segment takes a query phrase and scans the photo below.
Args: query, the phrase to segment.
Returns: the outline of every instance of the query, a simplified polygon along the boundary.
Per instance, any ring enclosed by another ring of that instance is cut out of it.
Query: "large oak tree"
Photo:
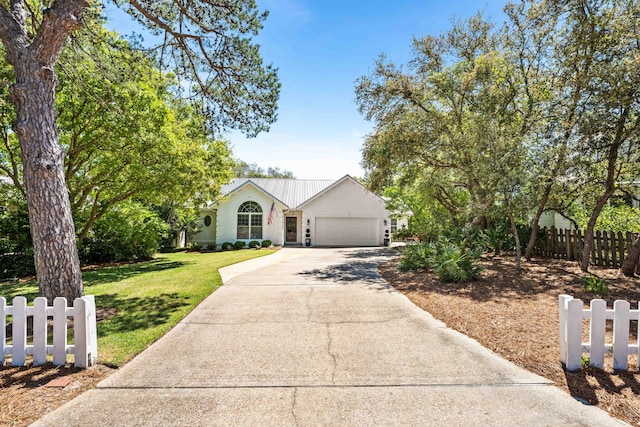
[[[83,25],[83,14],[99,3],[80,0],[32,1],[27,0],[0,0],[0,37],[6,53],[6,60],[13,68],[15,79],[9,90],[16,116],[13,130],[19,139],[23,170],[24,188],[27,199],[37,276],[41,294],[49,299],[64,295],[69,301],[84,294],[76,245],[76,237],[64,168],[65,151],[60,143],[56,121],[55,97],[57,81],[56,66],[70,35]],[[251,40],[261,27],[266,14],[258,12],[255,1],[205,0],[185,2],[180,0],[150,1],[132,1],[127,2],[115,1],[116,5],[122,7],[139,21],[164,39],[159,60],[163,67],[174,72],[187,89],[187,94],[207,117],[212,129],[238,128],[250,136],[267,129],[275,119],[279,85],[275,70],[263,64],[257,47]]]

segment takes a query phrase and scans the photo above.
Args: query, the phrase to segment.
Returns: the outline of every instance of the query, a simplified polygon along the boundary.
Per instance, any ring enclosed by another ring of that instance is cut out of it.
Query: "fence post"
[[[626,370],[628,363],[629,324],[629,315],[630,305],[629,301],[619,300],[614,301],[614,314],[613,337],[613,370]]]
[[[66,309],[67,305],[66,298],[62,297],[56,297],[54,300],[54,321],[53,332],[54,338],[53,340],[54,344],[53,353],[54,359],[53,363],[58,366],[65,365],[66,363],[67,329],[67,322]]]
[[[6,350],[6,315],[7,317],[6,308],[6,300],[4,297],[0,297],[0,351],[1,349],[0,357],[0,361],[3,366],[5,362]]]
[[[591,313],[590,322],[590,365],[601,369],[604,368],[605,347],[606,325],[606,302],[601,299],[593,299],[590,304]]]
[[[565,294],[562,294],[558,296],[559,302],[559,327],[560,349],[560,361],[566,364],[567,348],[567,304],[569,300],[573,299],[573,297]]]
[[[97,356],[97,340],[96,319],[95,300],[93,295],[74,299],[74,366],[85,368],[96,363]]]
[[[26,365],[26,348],[27,326],[27,301],[25,297],[18,296],[13,299],[12,337],[12,365],[17,366]]]

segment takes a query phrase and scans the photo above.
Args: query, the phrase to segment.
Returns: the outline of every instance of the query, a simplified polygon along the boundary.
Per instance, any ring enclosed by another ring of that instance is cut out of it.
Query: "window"
[[[395,233],[397,230],[397,219],[393,219],[392,217],[391,222],[391,233]]]
[[[258,203],[251,201],[242,204],[238,209],[237,226],[237,239],[262,239],[262,208]]]

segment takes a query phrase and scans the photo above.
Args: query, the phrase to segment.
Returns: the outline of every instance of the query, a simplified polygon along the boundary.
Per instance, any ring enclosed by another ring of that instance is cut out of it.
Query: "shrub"
[[[35,276],[35,265],[32,250],[27,253],[12,253],[0,254],[0,279],[6,279],[20,277]]]
[[[399,268],[400,271],[418,270],[423,269],[428,269],[430,266],[429,262],[435,251],[435,244],[431,243],[416,243],[414,244],[409,244],[401,249],[403,256],[400,261]]]
[[[193,251],[200,251],[202,248],[200,244],[196,242],[189,243],[188,250]]]
[[[393,232],[392,239],[395,241],[403,241],[404,239],[412,236],[412,232],[409,229],[405,228],[403,229],[398,229],[394,234]]]
[[[430,263],[434,273],[441,280],[445,282],[451,282],[464,283],[476,279],[482,270],[482,267],[477,263],[481,253],[480,251],[466,250],[465,248],[449,243],[440,246],[434,255],[430,258]]]
[[[259,241],[255,240],[253,240],[249,242],[248,247],[251,248],[259,248],[261,246]]]
[[[95,223],[87,237],[79,243],[79,254],[83,262],[104,262],[148,259],[159,249],[162,238],[166,236],[169,228],[157,215],[141,205],[132,203],[120,207],[106,214]]]
[[[267,239],[268,240],[263,240],[261,246],[265,248],[271,247],[272,245],[272,241]]]
[[[228,251],[234,248],[234,247],[233,243],[229,242],[223,242],[221,246],[221,249],[224,251]]]
[[[242,241],[238,240],[240,241],[236,241],[233,246],[234,246],[234,249],[238,250],[246,247],[246,243],[243,241]]]
[[[588,292],[593,293],[601,297],[607,296],[609,293],[609,289],[607,284],[604,279],[599,278],[591,273],[590,276],[581,278],[581,283],[584,290]]]

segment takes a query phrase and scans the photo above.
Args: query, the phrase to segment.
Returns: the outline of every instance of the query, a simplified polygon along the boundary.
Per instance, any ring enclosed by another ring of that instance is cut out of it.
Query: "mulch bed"
[[[516,275],[514,257],[502,256],[486,256],[482,260],[485,269],[479,280],[464,284],[441,283],[434,275],[424,271],[400,273],[397,269],[399,257],[380,265],[379,270],[383,277],[418,306],[449,326],[475,339],[481,344],[521,367],[547,378],[582,402],[598,406],[615,417],[635,425],[640,425],[640,375],[637,357],[630,357],[629,371],[612,371],[611,356],[607,356],[604,370],[588,367],[575,372],[565,372],[559,360],[558,294],[568,294],[587,302],[598,297],[583,290],[580,279],[584,275],[576,262],[551,259],[537,259],[523,263],[522,274]],[[640,297],[640,279],[624,277],[618,271],[591,267],[590,272],[605,280],[609,287],[609,296],[605,297],[608,308],[612,308],[613,300],[622,299],[630,301],[634,309]],[[632,322],[631,343],[637,343],[637,322]]]

